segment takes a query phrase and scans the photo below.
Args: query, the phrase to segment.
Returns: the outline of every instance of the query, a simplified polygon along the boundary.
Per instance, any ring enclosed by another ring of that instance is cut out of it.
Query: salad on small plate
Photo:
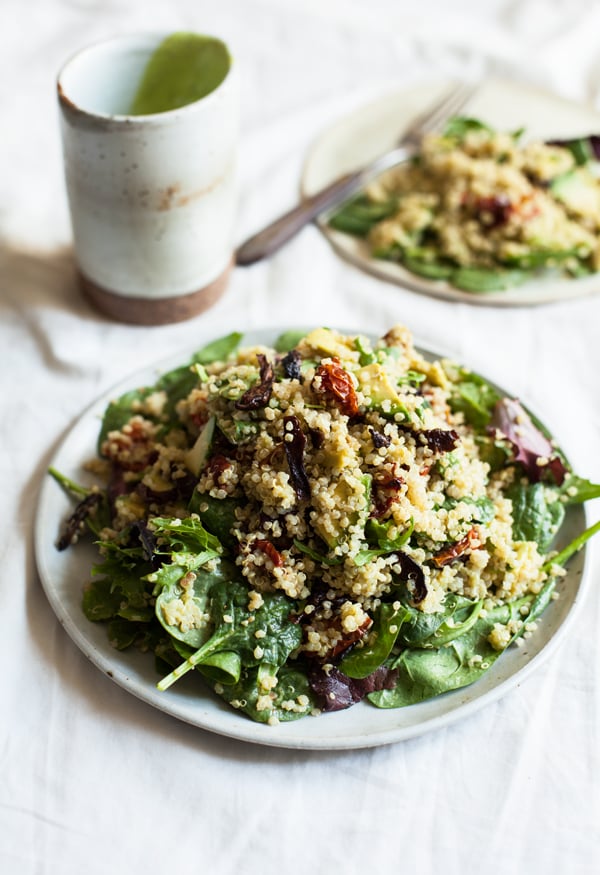
[[[54,610],[83,651],[118,682],[157,707],[205,728],[253,741],[295,747],[351,747],[393,741],[440,724],[497,695],[535,665],[566,628],[580,595],[583,547],[600,525],[586,528],[581,503],[600,494],[600,487],[576,475],[543,426],[518,400],[466,368],[415,346],[407,328],[395,325],[381,339],[327,329],[254,334],[244,344],[238,332],[207,344],[182,364],[144,381],[132,377],[118,393],[104,396],[78,422],[55,459],[41,497],[36,539],[41,577]],[[63,520],[57,545],[48,543],[48,526],[57,529]],[[95,456],[90,439],[101,416]]]
[[[377,178],[340,209],[323,214],[317,224],[336,252],[363,271],[404,288],[447,300],[483,306],[526,306],[573,299],[598,291],[597,267],[600,220],[600,185],[598,181],[598,140],[600,112],[522,83],[492,78],[483,81],[469,102],[465,115],[425,139],[418,154]],[[424,83],[383,95],[333,123],[319,137],[307,153],[300,190],[307,198],[346,173],[351,173],[392,149],[411,120],[447,88],[448,83]]]

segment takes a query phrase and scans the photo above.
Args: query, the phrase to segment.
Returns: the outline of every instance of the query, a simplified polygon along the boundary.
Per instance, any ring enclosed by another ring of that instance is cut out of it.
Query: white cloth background
[[[313,226],[270,261],[235,273],[226,296],[206,315],[184,324],[152,329],[121,326],[100,318],[81,300],[73,281],[54,91],[54,75],[65,58],[82,45],[115,33],[193,28],[221,34],[231,43],[243,70],[243,119],[238,240],[295,201],[304,151],[322,127],[360,101],[387,88],[441,75],[500,73],[545,86],[568,97],[600,103],[600,4],[589,0],[368,0],[36,0],[3,0],[0,9],[0,441],[1,523],[0,634],[4,649],[0,677],[0,871],[5,875],[128,875],[135,872],[228,873],[381,872],[593,873],[600,858],[600,736],[598,550],[592,550],[594,587],[568,640],[548,663],[504,699],[463,722],[411,741],[377,749],[340,753],[292,752],[247,745],[191,728],[148,707],[110,682],[79,653],[50,611],[36,574],[31,537],[37,492],[49,457],[78,412],[120,376],[191,345],[200,327],[218,334],[234,328],[321,322],[382,330],[401,320],[432,346],[443,346],[527,399],[556,427],[581,474],[600,480],[600,420],[600,297],[533,309],[503,310],[438,302],[377,281],[340,262]]]

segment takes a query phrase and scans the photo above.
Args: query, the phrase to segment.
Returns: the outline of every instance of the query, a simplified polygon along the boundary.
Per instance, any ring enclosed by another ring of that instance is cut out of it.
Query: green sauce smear
[[[178,31],[165,38],[152,54],[147,64],[130,110],[130,115],[147,115],[170,111],[204,98],[218,87],[225,80],[231,65],[231,58],[225,43],[214,37]]]

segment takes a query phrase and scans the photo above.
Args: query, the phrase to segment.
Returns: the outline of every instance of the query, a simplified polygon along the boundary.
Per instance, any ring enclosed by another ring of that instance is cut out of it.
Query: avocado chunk
[[[600,203],[598,189],[592,176],[587,168],[577,168],[557,177],[551,184],[550,189],[553,196],[569,210],[580,215],[588,215],[597,213]]]
[[[345,338],[336,332],[325,328],[317,328],[304,337],[304,343],[323,357],[332,357],[336,356],[342,359],[349,360],[355,360],[359,357],[355,348],[347,343]]]
[[[410,419],[410,415],[403,400],[399,395],[382,365],[378,363],[373,363],[359,369],[355,374],[361,389],[370,400],[366,403],[370,408],[378,410],[387,415],[394,415],[401,412],[406,420]]]
[[[186,467],[198,478],[205,465],[212,442],[215,426],[215,417],[211,417],[204,426],[192,448],[186,453],[185,460]]]

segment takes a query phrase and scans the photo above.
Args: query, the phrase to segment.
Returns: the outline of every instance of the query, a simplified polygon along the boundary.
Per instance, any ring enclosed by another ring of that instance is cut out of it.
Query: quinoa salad
[[[600,270],[600,184],[598,177],[600,138],[592,136],[575,140],[547,142],[524,140],[524,131],[497,132],[477,119],[453,118],[443,133],[425,136],[418,155],[381,175],[329,219],[331,228],[365,238],[371,256],[398,262],[413,273],[434,280],[443,280],[465,291],[484,293],[517,286],[538,275],[558,275],[577,278]]]
[[[378,340],[325,328],[286,332],[271,346],[243,347],[237,332],[208,344],[182,366],[161,376],[155,384],[130,391],[108,404],[101,426],[96,456],[85,466],[95,485],[83,487],[53,468],[49,472],[77,503],[59,535],[57,549],[71,548],[81,535],[94,538],[100,554],[88,582],[82,581],[82,608],[89,621],[105,623],[110,642],[117,649],[138,648],[156,661],[158,689],[165,691],[178,681],[203,696],[207,686],[237,711],[269,725],[347,708],[363,700],[382,709],[408,706],[477,681],[506,648],[533,634],[547,604],[559,595],[564,563],[600,528],[597,523],[558,552],[552,547],[568,506],[600,495],[600,487],[574,474],[558,448],[516,398],[505,397],[485,379],[451,361],[426,359],[415,347],[409,330],[398,324]]]

